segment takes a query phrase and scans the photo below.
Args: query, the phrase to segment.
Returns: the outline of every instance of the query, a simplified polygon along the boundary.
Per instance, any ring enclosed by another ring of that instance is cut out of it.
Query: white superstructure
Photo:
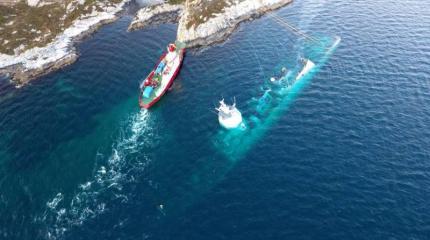
[[[240,126],[242,122],[242,116],[240,112],[236,107],[236,104],[230,105],[225,104],[224,99],[220,101],[220,106],[216,109],[218,112],[218,118],[219,122],[223,127],[227,129],[231,129],[236,128]]]

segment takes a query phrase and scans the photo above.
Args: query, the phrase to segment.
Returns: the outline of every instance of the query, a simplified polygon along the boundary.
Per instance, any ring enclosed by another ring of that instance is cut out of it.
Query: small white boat
[[[228,105],[224,102],[224,98],[220,101],[220,105],[218,108],[214,108],[218,111],[218,118],[220,125],[227,129],[233,129],[239,127],[241,124],[243,119],[242,118],[241,112],[236,108],[236,102],[232,105]]]

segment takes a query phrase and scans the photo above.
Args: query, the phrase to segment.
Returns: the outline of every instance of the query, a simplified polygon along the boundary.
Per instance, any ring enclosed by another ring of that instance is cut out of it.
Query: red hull
[[[140,91],[139,96],[139,104],[140,108],[143,108],[148,109],[151,107],[161,99],[161,97],[163,97],[167,91],[172,85],[175,79],[179,73],[180,69],[181,69],[184,56],[185,52],[185,49],[182,49],[180,53],[180,63],[178,67],[176,69],[174,73],[168,83],[159,96],[155,98],[150,102],[146,104],[142,102],[142,94]],[[159,63],[160,63],[165,56],[166,54],[164,53],[156,65],[157,67]],[[152,75],[155,70],[155,69],[147,76],[149,77]]]

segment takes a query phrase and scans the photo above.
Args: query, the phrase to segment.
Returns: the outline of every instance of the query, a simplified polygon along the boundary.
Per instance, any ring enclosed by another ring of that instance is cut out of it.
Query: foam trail
[[[65,202],[66,194],[59,193],[52,199],[47,202],[47,209],[44,214],[39,220],[45,222],[51,220],[55,223],[47,228],[46,239],[58,239],[63,237],[65,233],[73,227],[79,226],[83,224],[89,219],[93,218],[105,211],[108,205],[114,201],[123,203],[128,201],[127,193],[122,191],[123,185],[132,182],[135,176],[130,176],[131,169],[136,170],[132,173],[141,172],[150,161],[147,157],[141,157],[130,160],[130,155],[137,153],[141,153],[142,148],[148,144],[147,136],[153,134],[151,127],[151,120],[149,112],[145,110],[134,114],[126,121],[121,129],[120,135],[113,145],[111,154],[106,157],[100,153],[97,154],[96,169],[92,180],[79,185],[77,193],[73,196],[69,202]],[[102,162],[102,164],[97,164],[97,162]]]

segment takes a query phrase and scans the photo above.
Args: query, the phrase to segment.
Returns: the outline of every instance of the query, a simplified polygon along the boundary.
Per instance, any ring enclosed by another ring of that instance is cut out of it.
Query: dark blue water
[[[198,52],[188,52],[182,70],[171,91],[150,111],[140,111],[137,106],[138,83],[152,68],[164,48],[175,36],[176,25],[166,25],[129,33],[125,31],[132,17],[125,16],[113,24],[108,25],[78,45],[80,56],[78,62],[57,72],[41,78],[18,90],[2,78],[0,85],[0,239],[427,239],[430,233],[430,174],[430,127],[430,66],[430,4],[425,1],[315,1],[304,0],[278,11],[279,15],[309,33],[322,36],[342,36],[342,42],[335,53],[259,139],[242,157],[231,159],[213,144],[219,130],[216,116],[210,110],[221,97],[236,97],[240,109],[247,113],[248,101],[259,92],[261,84],[276,72],[276,68],[300,55],[300,40],[267,17],[243,24],[227,42]]]

